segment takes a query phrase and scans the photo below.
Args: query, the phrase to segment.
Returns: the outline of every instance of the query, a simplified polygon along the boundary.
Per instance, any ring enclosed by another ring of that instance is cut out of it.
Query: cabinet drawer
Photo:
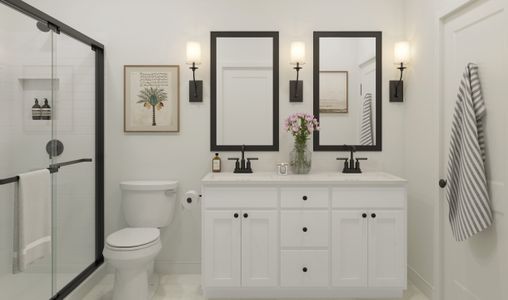
[[[327,188],[307,188],[281,188],[281,207],[286,208],[328,208],[329,198],[329,193]]]
[[[327,247],[329,240],[329,215],[328,211],[297,211],[281,211],[281,247]]]
[[[332,191],[332,208],[367,208],[371,209],[380,208],[401,208],[405,207],[406,192],[404,188],[334,188]]]
[[[203,193],[202,205],[203,204],[205,208],[233,208],[237,209],[242,208],[273,208],[277,207],[277,188],[259,188],[243,187],[239,188],[231,187],[225,187],[223,188],[206,188]]]
[[[304,250],[285,250],[281,252],[281,286],[290,287],[315,287],[328,286],[329,263],[328,260],[328,251]]]

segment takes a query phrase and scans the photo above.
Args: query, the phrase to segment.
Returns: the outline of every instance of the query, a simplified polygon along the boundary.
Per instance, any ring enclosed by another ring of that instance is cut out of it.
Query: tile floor
[[[152,300],[202,300],[206,299],[202,295],[200,287],[200,275],[161,275],[159,285]],[[113,275],[109,274],[96,286],[95,286],[83,300],[106,300],[111,299],[111,292],[113,284]],[[429,300],[417,288],[410,284],[402,300]]]
[[[0,277],[0,300],[24,300],[47,299],[51,298],[52,286],[52,273],[36,273],[25,272],[21,273],[4,275]],[[56,289],[61,288],[77,275],[74,273],[57,273],[54,279],[56,279]]]

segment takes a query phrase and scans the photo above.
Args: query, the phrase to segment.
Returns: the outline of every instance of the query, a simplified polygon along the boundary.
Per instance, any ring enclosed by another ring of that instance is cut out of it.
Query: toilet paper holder
[[[192,202],[192,198],[191,197],[187,197],[186,200],[187,203],[191,204]],[[198,195],[200,199],[202,196],[201,194]]]
[[[202,196],[203,195],[193,190],[191,190],[186,192],[181,200],[181,204],[184,209],[187,208],[187,209],[192,207],[193,206],[195,201],[197,203]]]

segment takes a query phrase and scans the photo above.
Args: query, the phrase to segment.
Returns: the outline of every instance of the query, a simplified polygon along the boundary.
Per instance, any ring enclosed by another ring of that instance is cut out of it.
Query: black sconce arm
[[[397,99],[398,95],[398,91],[399,87],[402,82],[403,76],[403,74],[404,70],[408,67],[405,67],[403,62],[401,62],[400,65],[400,67],[396,68],[400,70],[400,78],[396,85],[394,97],[395,96]]]
[[[195,72],[198,68],[195,63],[196,62],[193,62],[191,67],[190,68],[192,71],[193,76],[194,92],[194,97],[197,97],[198,94],[197,89],[197,85],[195,77]]]
[[[295,98],[298,98],[298,88],[299,76],[299,72],[302,68],[299,63],[300,62],[297,62],[295,67],[293,68],[295,69],[297,74],[296,78],[295,91]]]

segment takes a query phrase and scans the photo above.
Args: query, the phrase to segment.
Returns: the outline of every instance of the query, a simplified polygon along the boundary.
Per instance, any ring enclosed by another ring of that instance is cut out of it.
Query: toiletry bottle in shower
[[[44,120],[51,120],[51,115],[52,113],[50,105],[49,107],[48,99],[46,98],[44,98],[44,103],[42,107],[41,119]]]
[[[32,120],[41,120],[41,107],[37,98],[35,98],[35,103],[32,107]]]
[[[218,153],[215,153],[215,157],[212,160],[212,172],[221,172],[221,158],[220,158]]]

